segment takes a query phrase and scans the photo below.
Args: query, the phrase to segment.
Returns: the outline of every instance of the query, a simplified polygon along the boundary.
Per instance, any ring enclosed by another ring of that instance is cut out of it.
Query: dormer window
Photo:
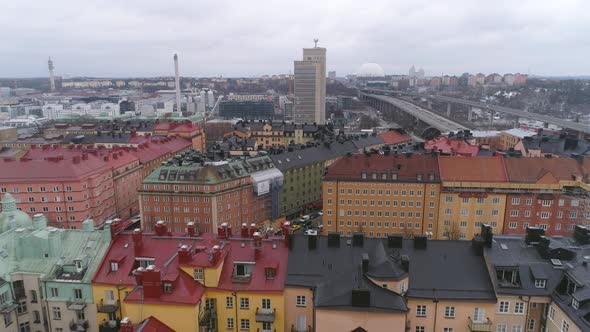
[[[572,298],[572,300],[571,304],[574,309],[578,310],[579,308],[579,302],[574,298]]]
[[[518,267],[497,267],[496,272],[497,280],[500,287],[520,287],[521,284]]]
[[[398,176],[397,178],[397,173],[392,173],[391,176],[392,181],[393,180],[397,180]]]
[[[110,264],[111,268],[111,272],[115,272],[118,271],[118,263],[116,262],[111,262]]]
[[[544,279],[535,279],[535,288],[543,288],[543,290],[546,286],[546,280]]]
[[[172,283],[168,282],[164,282],[163,287],[163,289],[164,293],[172,293]]]
[[[265,275],[267,280],[271,280],[275,278],[276,274],[276,270],[273,268],[266,268],[265,271]]]
[[[386,174],[385,172],[381,174],[381,179],[383,180],[387,180],[387,172]]]
[[[377,174],[374,170],[372,173],[372,179],[375,180],[377,179]]]
[[[422,181],[422,174],[417,174],[417,181]]]
[[[367,179],[367,176],[366,171],[362,171],[361,176],[362,179]]]
[[[155,259],[153,258],[136,258],[136,261],[138,261],[140,267],[145,268],[149,267],[151,265],[155,265]]]

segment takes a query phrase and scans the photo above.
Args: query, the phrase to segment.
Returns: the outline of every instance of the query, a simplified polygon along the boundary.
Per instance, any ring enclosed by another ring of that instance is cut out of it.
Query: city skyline
[[[472,73],[515,72],[554,76],[589,75],[582,56],[590,50],[587,43],[580,43],[587,28],[589,5],[580,1],[570,1],[557,4],[550,2],[536,2],[479,4],[457,0],[449,4],[422,2],[407,4],[383,1],[366,4],[322,2],[313,4],[315,11],[304,11],[310,6],[268,2],[246,5],[224,2],[191,4],[173,3],[163,9],[157,2],[83,4],[58,0],[46,5],[29,2],[18,3],[0,13],[0,26],[6,31],[19,32],[6,35],[0,60],[0,77],[47,77],[47,58],[51,55],[57,76],[130,77],[172,76],[169,58],[176,51],[183,60],[181,76],[206,77],[249,77],[289,72],[302,47],[312,47],[314,38],[320,38],[319,46],[331,49],[327,71],[335,70],[341,76],[354,73],[365,61],[379,63],[387,74],[405,74],[411,65],[424,68],[428,75]],[[259,13],[263,7],[265,15]]]

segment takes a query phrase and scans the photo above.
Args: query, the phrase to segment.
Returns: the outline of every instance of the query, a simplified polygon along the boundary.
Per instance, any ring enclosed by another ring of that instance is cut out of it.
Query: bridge
[[[590,126],[580,123],[557,118],[549,116],[511,108],[485,103],[458,98],[437,95],[409,93],[399,91],[374,89],[368,91],[387,94],[400,94],[429,99],[447,103],[447,117],[450,118],[451,108],[451,104],[459,104],[471,107],[470,108],[468,116],[470,121],[472,116],[471,108],[474,107],[490,111],[490,122],[496,112],[505,113],[524,118],[540,121],[544,123],[546,127],[549,124],[553,124],[562,128],[569,129],[576,131],[579,133],[590,133]]]
[[[405,128],[426,139],[432,138],[444,133],[461,131],[468,128],[451,120],[408,102],[400,99],[388,96],[367,93],[360,91],[361,98],[374,108],[382,112],[384,119],[389,119],[401,125]]]

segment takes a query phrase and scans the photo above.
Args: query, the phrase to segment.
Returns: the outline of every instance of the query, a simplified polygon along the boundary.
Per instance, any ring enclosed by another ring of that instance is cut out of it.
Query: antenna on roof
[[[319,40],[319,39],[316,38],[313,40],[315,45],[314,47],[317,48],[318,47],[317,44]]]

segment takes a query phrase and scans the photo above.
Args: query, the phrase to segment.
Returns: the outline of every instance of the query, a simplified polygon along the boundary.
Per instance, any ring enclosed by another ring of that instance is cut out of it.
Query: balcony
[[[115,313],[118,309],[120,305],[120,301],[119,300],[115,301],[112,303],[104,303],[104,299],[101,299],[99,303],[97,305],[97,311],[100,313]]]
[[[72,320],[69,325],[70,329],[70,331],[80,332],[84,332],[88,330],[89,326],[89,324],[88,320],[84,319],[85,320]]]
[[[261,309],[257,308],[256,310],[255,317],[256,322],[274,322],[275,319],[276,309]]]
[[[75,299],[70,298],[67,302],[66,300],[66,306],[68,310],[72,310],[77,311],[83,310],[85,308],[86,304],[83,299]]]
[[[471,319],[471,317],[468,317],[469,321],[468,328],[469,326],[470,331],[475,332],[491,332],[492,330],[492,323],[490,319],[488,318],[483,322],[476,322]]]

